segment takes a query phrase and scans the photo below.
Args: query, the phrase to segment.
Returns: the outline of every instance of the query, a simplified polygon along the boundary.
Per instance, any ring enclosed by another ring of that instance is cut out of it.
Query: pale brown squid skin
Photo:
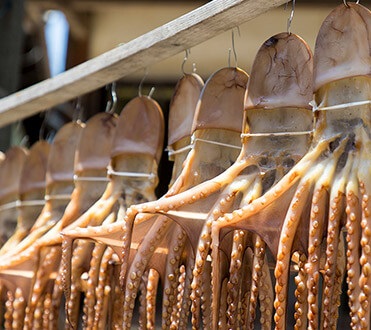
[[[261,194],[260,171],[258,176],[255,175],[256,170],[240,176],[238,181],[234,183],[234,178],[238,177],[244,169],[249,168],[250,172],[258,162],[254,158],[254,153],[260,156],[261,146],[258,142],[257,144],[252,144],[248,153],[244,144],[242,155],[237,162],[231,167],[221,174],[210,180],[177,194],[173,194],[171,189],[169,194],[159,201],[131,207],[126,214],[125,221],[132,219],[136,213],[156,213],[165,214],[173,219],[177,224],[181,225],[190,238],[192,237],[188,227],[192,223],[201,229],[204,223],[206,223],[205,228],[209,228],[211,224],[220,215],[235,207],[237,193],[244,189],[248,191],[245,197],[247,201],[257,198]],[[294,90],[306,91],[306,97],[301,96],[299,100],[295,97],[291,97],[294,106],[293,113],[297,107],[297,113],[304,114],[307,120],[303,122],[302,116],[297,127],[290,127],[290,129],[294,129],[306,131],[311,129],[311,116],[308,105],[311,95],[312,88],[311,81],[311,69],[310,65],[303,67],[302,64],[306,64],[311,62],[311,55],[306,45],[299,42],[298,48],[301,52],[303,61],[298,65],[307,75],[301,75],[302,79],[302,85],[298,87],[294,74],[286,83],[293,86]],[[142,270],[141,260],[148,260],[148,255],[144,255],[138,254],[145,251],[143,243],[143,248],[137,253],[138,259],[138,267],[133,260],[127,274],[126,295],[128,303],[128,315],[124,322],[125,326],[129,327],[132,314],[133,303],[136,295],[130,296],[130,292],[135,292],[139,275],[144,272],[144,267]],[[200,286],[193,280],[194,283],[192,289],[194,293],[191,296],[193,305],[201,296],[205,304],[208,300],[207,293],[207,283]],[[206,220],[201,219],[199,220],[180,216],[182,210],[194,212],[206,213]],[[302,142],[295,145],[294,149],[299,155],[305,152],[309,136],[305,135],[297,140]],[[203,304],[203,312],[204,326],[209,327],[216,327],[205,321],[211,317],[210,309],[207,305]],[[193,319],[193,326],[198,328],[200,320],[198,318],[199,311],[195,304],[192,309]],[[148,253],[153,253],[158,245],[155,241],[145,240],[148,251]],[[285,106],[281,99],[273,93],[271,102],[277,104],[279,108]],[[143,216],[137,216],[134,227],[141,224],[146,218],[144,214]],[[201,271],[198,273],[194,271],[193,276],[199,281],[205,272]],[[209,237],[208,233],[210,229],[207,229],[204,236],[201,235],[201,240],[208,241]],[[198,250],[202,252],[207,251],[207,244],[199,245]],[[299,38],[292,36],[284,35],[279,37],[284,41],[286,37],[293,38]],[[204,265],[196,262],[196,268],[203,269]],[[195,148],[188,157],[197,156]],[[267,116],[273,112],[274,116],[274,111],[266,110]],[[207,254],[204,253],[201,262],[206,259]],[[167,272],[168,276],[172,275],[179,276],[174,273]],[[292,115],[290,111],[286,109],[288,116]],[[278,155],[278,159],[286,156],[284,155]],[[255,129],[260,129],[262,128],[251,125]],[[155,233],[155,224],[151,230]],[[183,239],[184,235],[180,235],[179,240]],[[164,315],[166,318],[171,310]],[[189,174],[183,177],[189,179]],[[173,268],[177,273],[179,268]],[[186,162],[185,169],[190,162]],[[158,228],[164,230],[163,225]],[[196,243],[197,245],[197,237],[194,237]],[[282,122],[284,129],[286,124]],[[170,264],[172,264],[172,258],[170,258]],[[141,270],[138,276],[137,270]],[[292,93],[292,89],[285,89],[290,91]],[[213,150],[217,150],[214,145]],[[293,92],[295,96],[298,94]],[[162,326],[166,327],[166,323]]]
[[[81,239],[97,234],[96,228],[103,223],[106,224],[120,221],[125,213],[127,206],[136,202],[155,199],[154,191],[158,182],[157,175],[157,168],[161,151],[163,146],[164,125],[162,112],[156,101],[148,97],[141,96],[134,99],[125,106],[120,117],[111,152],[111,161],[110,166],[114,171],[109,175],[110,181],[100,201],[101,206],[93,205],[81,218],[63,230],[63,258],[61,267],[67,298],[67,308],[68,322],[66,326],[76,326],[79,314],[76,310],[74,301],[80,296],[81,292],[85,292],[83,321],[86,328],[93,328],[111,320],[112,327],[120,324],[122,305],[122,295],[119,288],[118,276],[115,265],[119,263],[117,252],[100,244],[92,244],[91,240]],[[115,303],[116,311],[109,308],[108,301],[116,296]],[[85,252],[85,257],[81,258],[81,249],[88,245],[92,248]],[[141,174],[151,174],[151,179],[136,177],[136,173]],[[107,196],[113,202],[108,204],[104,202]],[[136,127],[137,120],[141,120],[142,127]],[[121,175],[120,173],[132,173],[132,176]],[[112,272],[112,276],[107,276],[106,272]],[[103,213],[98,209],[102,209]]]
[[[286,329],[290,260],[298,253],[307,257],[300,257],[299,274],[305,272],[306,278],[301,275],[297,282],[297,306],[301,307],[296,316],[295,329],[336,328],[338,314],[337,309],[340,299],[340,286],[345,269],[344,256],[346,251],[348,292],[351,322],[350,327],[354,329],[368,329],[370,321],[369,230],[370,162],[370,100],[371,88],[370,71],[371,63],[370,52],[371,18],[369,10],[357,4],[349,3],[337,7],[325,20],[318,35],[314,54],[315,104],[316,123],[312,145],[308,153],[272,189],[245,208],[240,214],[227,214],[216,222],[213,229],[214,238],[218,240],[218,228],[243,221],[247,227],[258,219],[272,223],[274,218],[280,230],[275,271],[275,323],[276,329]],[[322,304],[318,306],[321,278],[323,282]],[[307,300],[307,318],[299,317],[305,311],[303,297]],[[343,232],[345,228],[347,245],[343,245]],[[267,230],[261,229],[262,236]],[[277,213],[279,207],[283,212]]]

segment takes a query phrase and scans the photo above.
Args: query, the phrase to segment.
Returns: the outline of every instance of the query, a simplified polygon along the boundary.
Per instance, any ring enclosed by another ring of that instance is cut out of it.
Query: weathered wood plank
[[[0,100],[0,126],[19,120],[77,97],[107,84],[133,72],[170,57],[186,49],[190,48],[255,17],[270,9],[285,3],[288,0],[215,0],[172,21],[114,49],[65,72],[53,78],[44,81]]]

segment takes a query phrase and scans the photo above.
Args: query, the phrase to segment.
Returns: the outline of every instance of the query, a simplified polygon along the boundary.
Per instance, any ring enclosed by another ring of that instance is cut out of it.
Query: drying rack
[[[247,21],[252,19],[269,10],[287,2],[287,0],[214,0],[202,6],[125,44],[119,46],[97,57],[83,63],[53,78],[47,79],[30,87],[10,95],[0,100],[0,126],[20,120],[53,107],[99,88],[134,72],[147,67],[155,63],[168,58],[205,41],[221,33],[238,26]]]

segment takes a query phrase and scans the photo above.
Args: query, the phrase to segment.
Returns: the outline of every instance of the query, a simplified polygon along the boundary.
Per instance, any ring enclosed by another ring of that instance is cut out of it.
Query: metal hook
[[[46,111],[43,115],[42,124],[41,122],[39,133],[39,140],[44,140],[45,131],[48,117],[50,112],[50,110]]]
[[[141,98],[142,94],[142,90],[143,84],[148,74],[148,69],[147,67],[144,75],[140,82],[140,83],[138,87],[138,94]]]
[[[182,63],[181,68],[183,75],[186,75],[186,73],[184,69],[185,63],[187,62],[189,54],[190,54],[190,49],[186,49],[185,52],[185,56]]]
[[[111,100],[108,100],[107,103],[106,107],[105,112],[113,114],[115,112],[117,105],[117,99],[116,86],[116,82],[112,82],[110,85],[106,85],[106,90],[110,89],[110,92]]]
[[[344,5],[347,7],[349,7],[348,2],[349,1],[343,0]],[[358,0],[354,3],[359,4],[360,2],[360,0]]]
[[[292,6],[290,15],[287,21],[287,33],[291,34],[291,26],[294,15],[295,9],[295,0],[291,0],[292,2]],[[285,6],[285,10],[287,9],[289,1],[287,1]]]
[[[148,69],[146,69],[145,75],[143,77],[139,85],[138,90],[138,94],[140,98],[143,94],[142,93],[142,89],[144,81],[146,78],[148,74]],[[151,98],[155,90],[155,87],[152,87],[149,92],[148,97]]]
[[[237,55],[235,47],[234,28],[233,30],[232,28],[232,48],[233,49],[229,48],[228,53],[229,53],[228,58],[228,67],[231,67],[230,63],[231,55],[232,50],[234,55],[235,61],[235,67],[237,67]],[[237,27],[238,34],[240,37],[240,31],[239,27]]]
[[[152,98],[152,96],[155,91],[155,87],[152,87],[148,95],[149,98]]]
[[[81,96],[77,97],[74,109],[74,116],[73,121],[77,121],[75,122],[81,121],[82,117],[83,109],[82,105]]]
[[[182,63],[181,68],[183,75],[184,75],[188,74],[186,73],[184,68],[190,54],[191,54],[191,50],[190,49],[186,49],[185,52],[185,56]],[[196,64],[194,63],[192,63],[192,73],[195,73],[196,71]]]
[[[42,122],[40,127],[39,134],[39,140],[43,140],[43,138],[45,130],[45,115],[47,114],[45,114]]]

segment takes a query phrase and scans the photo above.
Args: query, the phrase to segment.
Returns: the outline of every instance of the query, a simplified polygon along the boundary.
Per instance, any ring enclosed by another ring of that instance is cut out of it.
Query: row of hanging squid
[[[169,191],[157,200],[155,189],[158,182],[157,168],[163,148],[164,120],[160,107],[152,97],[138,96],[129,102],[118,116],[108,112],[96,114],[85,124],[76,121],[62,127],[51,145],[41,140],[28,151],[18,147],[10,149],[0,163],[0,219],[5,229],[0,255],[0,296],[2,304],[2,323],[5,329],[153,329],[160,327],[167,329],[337,329],[340,306],[345,295],[349,316],[341,328],[370,329],[371,311],[371,12],[360,4],[346,3],[335,8],[324,21],[318,34],[313,55],[304,40],[292,33],[280,33],[266,40],[257,53],[250,76],[240,68],[228,67],[215,72],[205,84],[197,74],[186,74],[178,81],[170,106],[167,152],[174,163]]]

